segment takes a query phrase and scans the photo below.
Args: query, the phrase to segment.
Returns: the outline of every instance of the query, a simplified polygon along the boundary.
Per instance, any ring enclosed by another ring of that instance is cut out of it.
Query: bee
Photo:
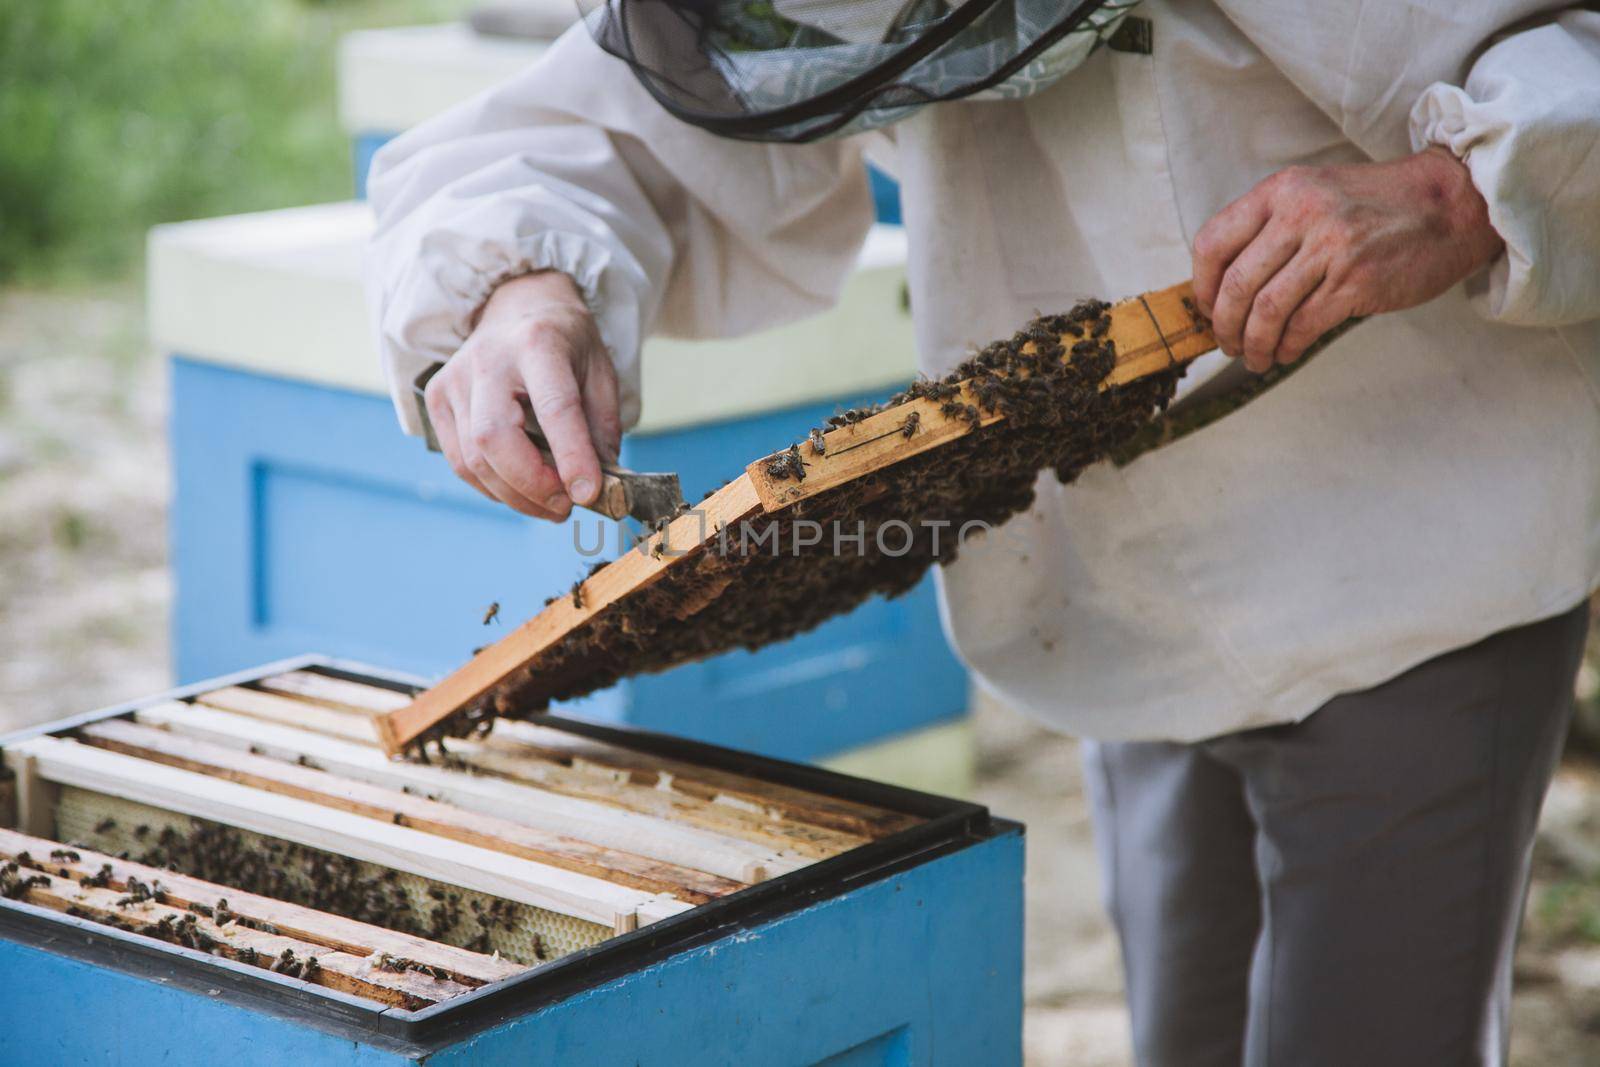
[[[814,453],[819,456],[826,454],[826,445],[823,432],[820,428],[812,428],[809,433],[808,439]]]
[[[918,430],[920,423],[920,413],[916,411],[912,411],[907,415],[900,428],[900,432],[903,438],[910,439]]]
[[[102,819],[95,827],[93,831],[97,834],[105,834],[116,828],[117,824],[115,820],[111,818]]]
[[[979,405],[982,409],[993,412],[998,410],[1000,399],[1003,395],[1003,389],[994,379],[985,379],[975,383],[974,390]]]
[[[770,460],[767,466],[767,472],[771,477],[779,479],[793,478],[797,481],[803,481],[805,477],[805,465],[800,455],[798,445],[791,445],[790,448],[778,454]]]
[[[579,579],[571,588],[571,598],[574,609],[582,610],[584,606],[583,585],[583,580]]]
[[[482,625],[486,626],[493,622],[498,618],[500,607],[498,600],[490,604],[485,611],[482,620]]]

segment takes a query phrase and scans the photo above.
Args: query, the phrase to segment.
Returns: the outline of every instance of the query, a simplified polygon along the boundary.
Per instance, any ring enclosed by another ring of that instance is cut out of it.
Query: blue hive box
[[[663,911],[543,962],[491,960],[504,976],[422,1006],[391,1006],[237,959],[257,935],[315,938],[338,918],[276,913],[303,932],[256,925],[229,935],[218,913],[218,936],[238,939],[223,957],[101,922],[56,900],[0,898],[0,982],[6,990],[6,1026],[0,1028],[0,1063],[62,1065],[111,1063],[211,1067],[216,1064],[491,1065],[771,1067],[1005,1067],[1021,1063],[1023,828],[969,804],[659,735],[563,719],[537,728],[582,745],[676,767],[679,776],[720,775],[722,784],[889,817],[860,844],[692,907]],[[218,781],[192,764],[164,765],[57,735],[113,729],[181,739],[151,724],[230,720],[203,706],[223,693],[265,695],[263,680],[287,671],[409,692],[407,679],[308,656],[0,738],[10,791],[0,796],[0,825],[38,837],[0,842],[14,858],[23,842],[45,849],[116,805],[154,823],[173,811],[265,834],[254,819],[293,820],[294,805],[331,810],[244,782]],[[280,739],[319,737],[315,718],[302,731],[234,715],[230,721]],[[57,859],[94,865],[115,846],[92,842]],[[276,740],[239,759],[295,766]],[[382,775],[451,775],[447,770],[390,765],[374,754]],[[355,821],[399,834],[429,836],[370,814]],[[196,781],[232,815],[197,806]],[[447,865],[423,849],[421,864],[441,878]],[[242,916],[264,900],[232,893]],[[324,751],[360,751],[360,745],[324,740]],[[107,818],[92,833],[130,833]],[[181,895],[220,887],[176,882]],[[368,952],[337,940],[333,955]],[[123,899],[115,907],[137,913],[148,906]],[[132,885],[93,890],[109,899]],[[800,818],[749,812],[740,819]],[[345,926],[336,938],[362,938]]]

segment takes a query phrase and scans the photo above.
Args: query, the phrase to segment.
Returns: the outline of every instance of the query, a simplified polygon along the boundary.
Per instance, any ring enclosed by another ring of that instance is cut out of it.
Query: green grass
[[[1540,934],[1550,941],[1559,944],[1587,943],[1600,945],[1600,873],[1586,877],[1568,877],[1546,885],[1536,899],[1532,917]]]
[[[446,19],[464,8],[461,0],[25,0],[0,4],[0,283],[96,282],[128,277],[141,261],[144,231],[160,222],[343,198],[351,189],[349,149],[335,113],[335,53],[340,33],[363,26]]]

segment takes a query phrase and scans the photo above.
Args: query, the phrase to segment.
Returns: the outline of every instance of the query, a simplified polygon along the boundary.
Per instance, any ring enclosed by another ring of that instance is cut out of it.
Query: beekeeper
[[[1295,360],[1317,336],[1352,316],[1372,316],[1295,374],[1233,414],[1122,469],[1099,464],[1068,488],[1043,475],[1034,509],[941,574],[948,627],[963,657],[989,689],[1055,727],[1082,736],[1140,1064],[1485,1064],[1505,1061],[1512,957],[1538,809],[1562,743],[1600,547],[1600,13],[1527,0],[1390,4],[1265,0],[1127,5],[1016,0],[779,0],[771,4],[614,0],[569,32],[527,74],[399,138],[378,155],[370,189],[379,224],[370,257],[371,303],[402,423],[419,432],[406,396],[418,370],[448,358],[426,394],[430,418],[459,477],[522,513],[557,520],[596,493],[597,465],[637,416],[641,338],[733,336],[822,311],[835,299],[873,218],[864,155],[899,178],[911,253],[909,276],[921,368],[942,376],[978,346],[1087,294],[1115,298],[1192,278],[1224,352],[1253,372]],[[552,468],[519,431],[526,396],[553,447]]]

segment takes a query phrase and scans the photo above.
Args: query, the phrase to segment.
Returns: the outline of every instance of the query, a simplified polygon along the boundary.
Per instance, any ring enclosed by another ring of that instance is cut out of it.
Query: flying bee
[[[498,618],[500,607],[498,600],[490,604],[485,611],[482,620],[482,625],[487,626]]]

